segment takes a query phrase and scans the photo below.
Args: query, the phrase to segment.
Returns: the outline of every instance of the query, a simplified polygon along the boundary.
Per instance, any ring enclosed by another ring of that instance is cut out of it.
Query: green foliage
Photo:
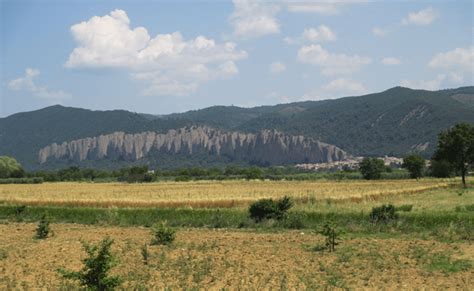
[[[276,201],[272,199],[261,199],[251,204],[249,208],[250,218],[256,222],[260,222],[266,219],[274,219],[281,220],[287,217],[287,211],[293,206],[293,202],[291,198],[285,195],[284,197]]]
[[[168,245],[172,244],[176,237],[176,232],[175,228],[167,227],[165,223],[161,223],[161,224],[154,225],[152,229],[153,238],[151,244],[154,245]]]
[[[273,218],[277,210],[276,209],[276,205],[273,199],[261,199],[251,204],[249,208],[250,218],[254,220],[256,222],[260,222],[265,219],[269,219]]]
[[[0,179],[0,184],[40,184],[44,182],[43,178],[39,177],[35,177],[31,178],[12,178]]]
[[[400,213],[401,219],[395,223],[387,225],[383,224],[375,225],[369,221],[367,213],[357,211],[319,212],[290,210],[288,218],[272,225],[255,223],[249,218],[248,209],[219,209],[219,225],[232,228],[291,228],[291,224],[287,222],[292,220],[294,215],[301,215],[304,223],[304,228],[311,229],[321,229],[326,221],[331,221],[337,225],[341,231],[353,233],[370,234],[376,232],[389,233],[424,234],[433,235],[443,239],[456,240],[474,240],[474,217],[467,207],[458,212],[454,208],[450,211],[441,211],[431,210]],[[20,216],[21,220],[29,222],[37,222],[46,211],[51,223],[75,223],[89,225],[147,226],[168,221],[168,225],[172,227],[198,228],[207,227],[212,227],[216,217],[216,210],[212,209],[128,208],[117,208],[115,218],[110,220],[109,209],[100,208],[60,207],[44,206],[30,206]],[[17,205],[0,205],[0,220],[7,221],[16,221],[19,217],[16,213]]]
[[[433,156],[433,160],[440,161],[448,161],[461,173],[463,186],[466,185],[465,179],[469,166],[474,164],[474,126],[468,123],[459,123],[452,128],[439,134],[437,148]]]
[[[410,172],[410,177],[414,179],[422,178],[424,170],[426,166],[425,160],[421,156],[416,154],[406,156],[403,160],[403,162],[402,167],[406,169]]]
[[[63,277],[67,279],[78,280],[82,286],[92,290],[112,290],[119,286],[122,281],[120,277],[109,275],[110,270],[117,264],[115,258],[111,252],[111,245],[113,244],[113,240],[107,237],[98,244],[96,245],[91,245],[85,242],[82,244],[88,256],[83,261],[84,266],[80,271],[76,272],[63,269],[58,270]]]
[[[325,236],[325,247],[324,245],[325,250],[329,251],[330,252],[334,252],[335,250],[335,246],[338,244],[337,239],[338,234],[334,225],[330,223],[326,223],[323,227],[319,234],[321,234]]]
[[[448,161],[444,160],[433,160],[432,158],[430,168],[430,175],[437,178],[444,178],[453,177],[454,175],[454,168],[452,164]]]
[[[413,209],[413,205],[411,204],[403,204],[405,205],[398,206],[396,207],[396,211],[409,212]]]
[[[246,177],[247,180],[258,179],[262,179],[263,175],[263,170],[258,167],[252,167],[247,170]]]
[[[470,270],[472,267],[472,261],[465,259],[454,259],[446,253],[437,253],[429,257],[427,264],[427,269],[430,271],[441,271],[446,274]]]
[[[282,219],[281,224],[284,228],[293,229],[302,229],[306,227],[306,223],[307,219],[305,214],[303,213],[294,212],[292,213],[288,213],[287,217],[283,220]]]
[[[387,205],[383,205],[379,207],[373,207],[369,217],[371,222],[377,224],[377,223],[381,223],[385,224],[394,220],[398,219],[398,216],[396,212],[396,208],[393,205],[389,204]]]
[[[149,257],[149,253],[147,244],[146,243],[142,246],[141,251],[141,253],[144,265],[148,265]]]
[[[34,236],[38,239],[43,239],[47,238],[50,231],[49,227],[50,223],[49,219],[47,217],[45,213],[40,220],[36,229],[36,236]]]
[[[20,178],[24,176],[24,171],[21,166],[14,158],[7,156],[0,156],[0,178]]]
[[[146,166],[134,166],[127,169],[126,177],[125,178],[128,183],[147,182],[151,182],[153,178],[151,174],[148,174],[148,166],[144,165]]]
[[[428,158],[433,152],[439,130],[447,128],[461,121],[474,123],[474,107],[469,107],[450,98],[456,94],[453,90],[449,90],[433,92],[396,87],[379,93],[371,94],[355,98],[344,98],[314,102],[285,104],[289,107],[300,107],[300,111],[289,115],[281,110],[275,110],[252,119],[236,128],[240,130],[255,132],[262,129],[277,129],[289,134],[310,136],[339,147],[356,156],[402,156],[413,150],[412,146],[421,142],[429,142],[429,146],[421,153]],[[421,104],[430,112],[430,116],[419,113],[412,118],[404,119]],[[474,87],[466,87],[463,94],[470,95],[474,94]]]
[[[359,167],[359,169],[362,174],[363,178],[369,180],[380,179],[381,177],[382,172],[385,170],[385,166],[383,160],[375,158],[365,158],[360,162]]]

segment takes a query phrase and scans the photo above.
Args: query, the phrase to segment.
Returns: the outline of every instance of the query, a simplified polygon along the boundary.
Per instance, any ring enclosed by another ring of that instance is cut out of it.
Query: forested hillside
[[[193,125],[209,126],[215,128],[243,132],[256,133],[265,129],[275,129],[290,135],[303,135],[327,143],[335,145],[352,155],[375,156],[391,155],[402,156],[409,152],[415,151],[429,157],[433,152],[439,132],[459,122],[474,123],[474,87],[467,87],[437,91],[415,90],[400,87],[396,87],[382,92],[356,97],[349,97],[332,100],[302,102],[247,108],[232,106],[215,106],[203,109],[174,114],[157,116],[134,113],[122,110],[108,111],[93,111],[84,109],[64,107],[58,105],[35,111],[15,114],[0,120],[0,154],[13,156],[29,169],[38,167],[38,153],[41,148],[53,143],[60,143],[88,137],[94,137],[115,132],[136,133],[151,131],[162,133],[167,131]]]

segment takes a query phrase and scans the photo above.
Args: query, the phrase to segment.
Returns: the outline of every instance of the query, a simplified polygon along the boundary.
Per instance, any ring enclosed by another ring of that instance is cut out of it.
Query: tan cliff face
[[[348,157],[347,153],[335,146],[323,143],[313,139],[302,136],[292,136],[273,130],[264,130],[256,134],[236,132],[228,132],[206,127],[192,127],[171,130],[166,133],[147,132],[132,134],[127,134],[123,132],[115,132],[110,134],[80,139],[58,144],[54,143],[41,149],[38,156],[40,164],[55,160],[70,160],[78,162],[86,160],[100,160],[104,159],[115,160],[126,160],[133,161],[144,159],[152,152],[161,153],[184,154],[192,155],[193,153],[202,152],[213,155],[229,157],[233,160],[254,162],[268,164],[308,163],[339,161]]]

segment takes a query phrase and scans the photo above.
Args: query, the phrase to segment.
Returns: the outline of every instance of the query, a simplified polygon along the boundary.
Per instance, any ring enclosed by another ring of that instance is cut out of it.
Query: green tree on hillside
[[[21,166],[14,158],[7,156],[0,156],[0,178],[20,178],[24,176],[24,171]]]
[[[402,167],[408,170],[411,178],[417,179],[421,177],[422,177],[426,164],[424,159],[419,155],[415,154],[414,154],[406,156],[403,160],[403,162]]]
[[[452,128],[439,134],[437,148],[433,156],[433,160],[438,161],[449,161],[457,171],[461,172],[463,186],[466,187],[466,181],[465,177],[470,166],[474,165],[474,126],[467,123],[461,123],[456,125]]]
[[[385,166],[383,160],[376,158],[364,158],[360,163],[359,165],[359,169],[363,177],[368,180],[379,179],[381,178],[381,173],[385,170]]]

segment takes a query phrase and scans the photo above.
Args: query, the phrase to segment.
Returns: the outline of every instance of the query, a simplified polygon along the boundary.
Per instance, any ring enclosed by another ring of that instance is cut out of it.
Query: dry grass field
[[[344,237],[334,253],[318,252],[313,250],[314,246],[323,242],[323,237],[310,232],[291,231],[272,233],[260,233],[252,231],[211,230],[199,229],[181,229],[173,246],[149,246],[150,257],[148,265],[144,265],[140,251],[142,245],[151,241],[150,229],[142,228],[99,227],[68,224],[56,224],[51,227],[55,235],[45,240],[33,240],[35,224],[11,223],[0,225],[0,280],[0,289],[20,289],[35,288],[56,289],[61,288],[70,289],[78,283],[67,281],[58,276],[57,268],[62,267],[77,270],[81,268],[81,259],[85,256],[80,241],[97,242],[108,235],[115,240],[112,250],[120,262],[112,271],[126,280],[121,287],[130,288],[149,287],[179,289],[202,288],[217,290],[224,288],[239,289],[291,289],[295,290],[329,288],[412,289],[470,289],[474,284],[474,272],[465,265],[474,259],[474,244],[466,242],[447,243],[431,240],[422,240],[405,237]]]
[[[350,199],[354,201],[371,197],[418,193],[429,190],[448,187],[453,180],[439,179],[423,179],[418,181],[412,180],[358,181],[359,180],[337,181],[223,181],[169,182],[142,184],[112,183],[73,183],[16,184],[0,185],[0,202],[11,204],[73,206],[116,207],[229,207],[248,204],[252,201],[262,198],[277,198],[286,195],[293,197],[296,201],[319,200],[331,199],[336,200]]]

